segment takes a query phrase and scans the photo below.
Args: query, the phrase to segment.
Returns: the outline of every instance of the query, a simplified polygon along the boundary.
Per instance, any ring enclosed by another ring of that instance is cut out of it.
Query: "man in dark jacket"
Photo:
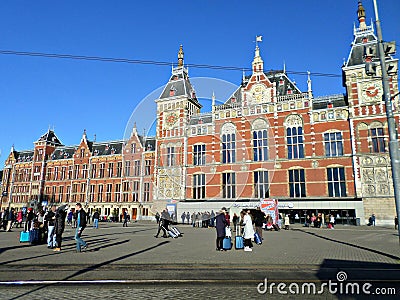
[[[47,244],[48,248],[52,248],[56,247],[56,236],[54,231],[56,216],[56,206],[54,205],[52,205],[50,210],[46,213],[45,217],[45,221],[47,222],[48,233],[47,234]]]
[[[96,210],[93,215],[93,228],[99,229],[98,228],[98,224],[100,215],[99,214],[98,210]]]
[[[226,212],[226,208],[224,206],[216,217],[215,220],[215,225],[217,234],[216,245],[216,250],[219,251],[223,251],[223,240],[225,236],[225,229],[227,225],[228,227],[228,223],[226,220],[225,216]]]
[[[254,221],[256,231],[262,240],[263,238],[262,231],[262,227],[265,222],[266,224],[266,216],[264,212],[262,211],[261,210],[258,206],[255,214]]]
[[[82,233],[86,226],[86,213],[83,209],[81,204],[77,202],[76,207],[76,225],[77,223],[75,236],[76,244],[76,251],[80,253],[82,249],[85,250],[87,249],[87,244],[81,237]]]
[[[170,222],[170,217],[166,209],[165,211],[165,208],[161,214],[160,220],[157,233],[155,236],[157,239],[161,230],[163,230],[163,237],[165,238],[169,237],[167,235],[168,226]]]
[[[62,236],[65,226],[65,221],[67,213],[66,210],[67,210],[66,205],[63,205],[58,208],[55,215],[54,231],[56,238],[56,248],[52,251],[60,252],[61,250]]]

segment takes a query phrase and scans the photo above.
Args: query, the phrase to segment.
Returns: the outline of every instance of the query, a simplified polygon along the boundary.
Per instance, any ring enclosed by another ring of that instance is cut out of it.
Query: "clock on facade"
[[[170,113],[166,115],[165,120],[165,127],[167,128],[171,128],[175,126],[178,120],[178,115],[175,113]]]
[[[374,82],[364,82],[361,86],[361,94],[363,102],[373,102],[382,100],[383,91],[382,90],[382,86],[381,82],[377,81],[372,81]]]
[[[253,102],[258,103],[264,102],[266,100],[267,94],[267,90],[264,84],[255,84],[250,90],[253,101]]]

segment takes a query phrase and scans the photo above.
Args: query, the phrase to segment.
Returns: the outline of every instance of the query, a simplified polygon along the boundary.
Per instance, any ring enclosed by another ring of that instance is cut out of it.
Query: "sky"
[[[176,63],[179,45],[183,45],[185,63],[250,68],[254,55],[255,37],[262,34],[263,40],[259,45],[265,70],[283,69],[284,64],[288,72],[305,72],[341,75],[342,60],[347,59],[353,39],[353,25],[357,24],[357,0],[322,1],[318,0],[244,1],[192,1],[68,0],[60,1],[1,0],[0,5],[0,52],[6,50],[84,56],[90,56]],[[50,128],[54,131],[64,145],[78,145],[85,128],[89,139],[100,141],[119,140],[123,138],[127,124],[135,120],[135,109],[145,99],[151,105],[170,76],[171,66],[120,63],[0,54],[0,170],[12,146],[18,151],[33,149],[33,143]],[[377,0],[384,39],[400,41],[399,0]],[[188,72],[191,78],[203,77],[220,79],[236,87],[241,82],[242,71],[233,71],[191,67]],[[344,93],[341,77],[311,76],[314,96],[319,96]],[[372,0],[363,0],[368,25],[375,19]],[[307,76],[288,74],[303,92],[307,89]],[[154,120],[153,110],[141,107],[140,116]],[[214,88],[204,85],[202,93],[211,96]],[[215,94],[219,102],[225,101],[223,93]],[[147,129],[138,122],[137,127],[140,132]]]

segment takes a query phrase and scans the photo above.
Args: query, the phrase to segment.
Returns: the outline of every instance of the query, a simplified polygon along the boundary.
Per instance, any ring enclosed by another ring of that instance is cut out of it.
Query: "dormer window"
[[[333,103],[331,102],[328,103],[328,107],[329,109],[333,108]]]
[[[172,85],[170,89],[170,96],[175,96],[176,92],[176,88]]]
[[[152,145],[151,144],[147,144],[147,149],[148,151],[152,150]]]
[[[284,83],[284,81],[282,77],[280,77],[279,81],[279,85],[283,85]]]
[[[290,86],[287,91],[287,94],[290,95],[292,94],[292,90]]]
[[[83,158],[85,154],[85,149],[82,148],[81,150],[80,157]]]
[[[113,146],[111,149],[111,154],[115,154],[116,150]]]
[[[94,154],[96,157],[99,153],[99,150],[97,148],[94,152]]]

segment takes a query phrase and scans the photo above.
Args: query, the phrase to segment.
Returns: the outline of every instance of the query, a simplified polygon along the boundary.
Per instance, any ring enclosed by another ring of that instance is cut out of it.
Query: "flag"
[[[256,42],[262,42],[262,36],[256,36]]]

